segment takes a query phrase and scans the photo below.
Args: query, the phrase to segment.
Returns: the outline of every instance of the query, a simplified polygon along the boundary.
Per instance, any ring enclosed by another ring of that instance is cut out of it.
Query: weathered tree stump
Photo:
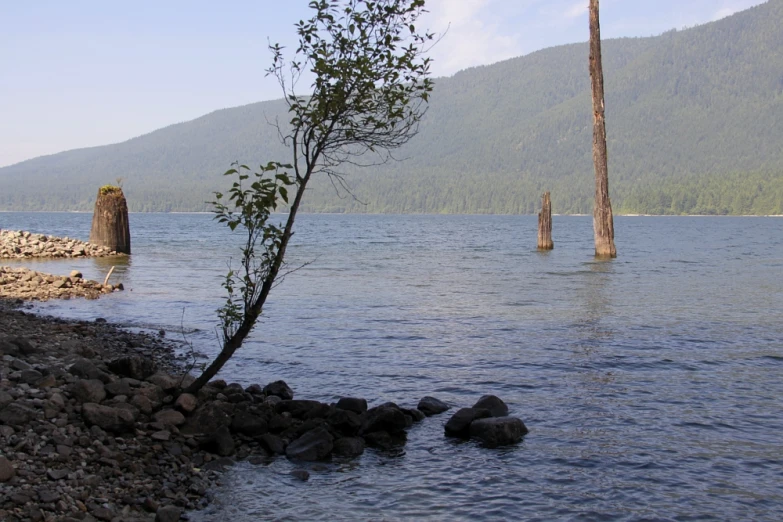
[[[552,220],[551,209],[550,192],[548,191],[542,195],[542,209],[538,215],[538,239],[537,248],[540,250],[552,250],[554,247],[552,237]]]
[[[599,15],[599,0],[590,0],[589,8],[590,46],[589,66],[591,80],[594,122],[593,133],[593,154],[595,174],[595,200],[593,217],[594,229],[595,253],[596,257],[616,258],[616,250],[614,240],[613,215],[609,196],[604,93],[604,80],[602,68],[601,43]]]
[[[120,253],[131,254],[131,243],[127,205],[125,197],[120,187],[106,185],[99,189],[95,205],[89,242],[94,244],[106,247]]]

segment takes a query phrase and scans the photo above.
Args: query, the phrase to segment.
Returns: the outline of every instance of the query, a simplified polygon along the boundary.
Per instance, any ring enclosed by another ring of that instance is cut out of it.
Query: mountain
[[[783,214],[783,22],[783,0],[774,0],[718,21],[682,31],[673,30],[656,37],[607,40],[603,43],[609,159],[610,191],[616,212],[636,213]],[[491,65],[468,69],[448,78],[437,79],[430,107],[417,136],[396,155],[404,161],[347,173],[354,197],[337,193],[327,179],[320,180],[305,198],[304,210],[342,212],[533,213],[540,207],[540,193],[550,189],[555,213],[590,213],[593,194],[591,103],[587,43],[555,47]],[[91,210],[98,187],[122,176],[131,211],[207,210],[213,191],[226,188],[227,182],[221,175],[235,159],[250,164],[289,159],[269,121],[286,115],[280,100],[221,110],[114,145],[75,150],[34,159],[0,169],[0,210]]]

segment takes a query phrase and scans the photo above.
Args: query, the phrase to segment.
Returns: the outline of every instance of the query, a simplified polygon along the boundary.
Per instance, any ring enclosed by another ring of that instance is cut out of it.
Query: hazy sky
[[[278,86],[263,74],[269,62],[267,41],[295,46],[293,23],[308,16],[307,0],[153,0],[115,1],[97,0],[0,0],[0,167],[30,158],[70,149],[118,142],[219,109],[280,97]],[[467,67],[494,62],[560,44],[588,40],[587,0],[426,0],[430,12],[423,24],[437,32],[449,31],[433,52],[435,76],[450,75]],[[652,36],[672,28],[683,28],[712,21],[758,4],[764,0],[602,0],[601,5],[602,37]]]

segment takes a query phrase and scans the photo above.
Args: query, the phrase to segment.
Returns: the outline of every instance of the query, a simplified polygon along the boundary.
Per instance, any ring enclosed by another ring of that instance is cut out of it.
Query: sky
[[[308,0],[116,0],[38,0],[34,1],[0,0],[0,167],[65,150],[120,142],[171,124],[190,120],[216,110],[281,97],[279,86],[264,73],[270,62],[268,42],[296,48],[294,23],[309,16]],[[426,0],[428,13],[419,25],[444,36],[431,53],[434,77],[447,76],[469,67],[497,62],[552,46],[588,40],[587,0]],[[600,6],[602,37],[653,36],[673,28],[680,29],[713,21],[764,2],[761,0],[603,0]]]

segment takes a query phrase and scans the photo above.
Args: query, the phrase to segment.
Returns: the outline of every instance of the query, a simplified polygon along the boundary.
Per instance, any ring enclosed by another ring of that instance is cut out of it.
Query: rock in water
[[[479,440],[484,447],[493,448],[518,443],[528,431],[522,420],[514,417],[494,417],[475,420],[470,426],[470,437]]]
[[[329,456],[333,449],[333,438],[325,428],[321,427],[309,431],[288,445],[286,449],[286,454],[289,458],[307,461],[314,461],[323,459]]]
[[[492,395],[485,395],[480,398],[472,408],[479,408],[489,410],[493,418],[494,417],[503,417],[508,415],[509,411],[507,406],[499,397]]]
[[[419,402],[417,408],[427,416],[435,415],[446,411],[451,408],[442,401],[433,397],[425,396]]]
[[[476,408],[460,408],[449,420],[444,427],[446,436],[468,438],[470,434],[470,426],[475,420],[490,417],[492,416],[489,410]]]

